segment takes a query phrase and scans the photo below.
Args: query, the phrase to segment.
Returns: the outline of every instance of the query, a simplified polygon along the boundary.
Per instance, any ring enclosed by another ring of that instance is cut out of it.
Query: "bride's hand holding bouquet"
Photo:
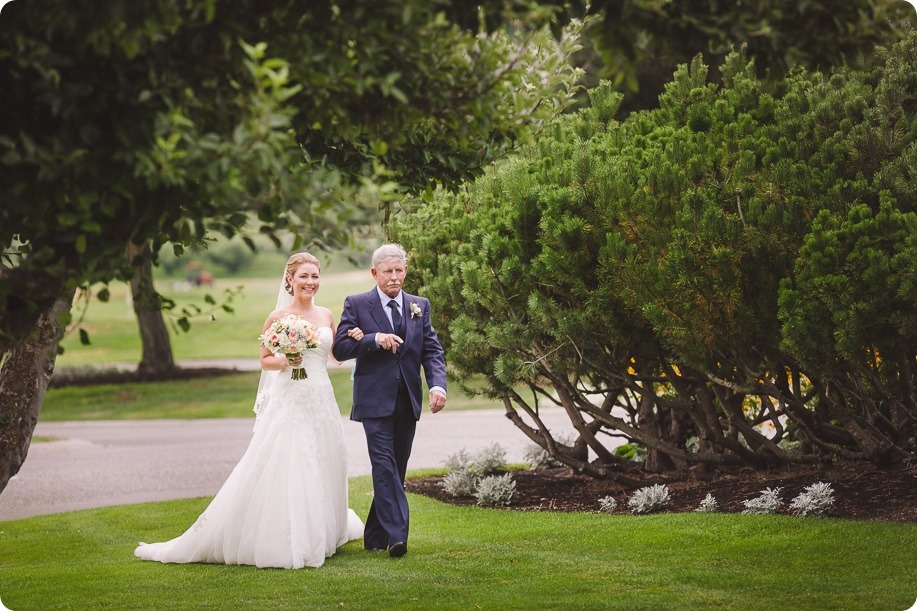
[[[288,315],[273,322],[259,338],[262,347],[266,348],[276,355],[285,355],[293,368],[291,379],[299,380],[309,377],[306,371],[301,364],[301,355],[305,350],[317,347],[319,338],[318,330],[315,326],[299,316],[293,315]]]

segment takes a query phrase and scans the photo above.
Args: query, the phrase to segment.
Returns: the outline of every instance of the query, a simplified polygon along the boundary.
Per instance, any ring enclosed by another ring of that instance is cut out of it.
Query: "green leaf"
[[[371,148],[374,153],[379,156],[385,156],[388,152],[389,148],[388,144],[384,141],[380,140],[374,140],[370,142]]]

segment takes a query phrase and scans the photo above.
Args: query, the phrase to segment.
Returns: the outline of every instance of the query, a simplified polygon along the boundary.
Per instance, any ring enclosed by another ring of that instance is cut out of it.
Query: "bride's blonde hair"
[[[313,255],[307,252],[300,252],[292,255],[288,260],[286,267],[285,281],[284,288],[289,294],[293,296],[293,289],[290,280],[293,274],[300,265],[307,263],[314,264],[321,272],[321,265],[318,259]]]

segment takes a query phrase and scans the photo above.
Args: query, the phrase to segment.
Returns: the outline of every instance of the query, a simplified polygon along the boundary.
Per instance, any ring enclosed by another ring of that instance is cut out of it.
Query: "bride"
[[[287,264],[276,310],[266,319],[264,331],[275,321],[287,315],[298,315],[319,329],[318,347],[307,350],[293,362],[262,347],[261,355],[262,377],[255,405],[256,419],[250,446],[208,507],[184,534],[169,541],[151,544],[141,543],[133,553],[141,559],[172,563],[222,563],[284,568],[320,567],[342,544],[363,536],[363,523],[348,506],[346,455],[340,414],[327,371],[327,361],[335,330],[331,311],[312,302],[320,283],[320,263],[313,255],[304,252],[292,255]],[[308,377],[293,380],[287,365],[303,365]],[[362,336],[358,328],[352,332]]]

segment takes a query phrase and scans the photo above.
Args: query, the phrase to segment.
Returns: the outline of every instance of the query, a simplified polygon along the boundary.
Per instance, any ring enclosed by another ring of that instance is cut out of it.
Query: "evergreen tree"
[[[604,433],[615,433],[648,447],[648,469],[728,464],[764,466],[844,457],[880,461],[914,456],[917,408],[917,340],[915,279],[917,204],[914,175],[917,146],[917,33],[911,31],[905,39],[876,53],[868,70],[824,73],[795,69],[782,80],[763,81],[742,53],[731,53],[722,67],[722,85],[711,85],[701,58],[679,68],[655,108],[615,121],[621,97],[606,83],[590,92],[590,106],[551,125],[537,142],[455,195],[443,192],[399,220],[392,233],[412,248],[412,273],[420,277],[422,293],[437,304],[438,325],[458,382],[484,377],[486,394],[503,399],[509,418],[562,462],[594,475],[627,478]],[[540,404],[562,405],[580,436],[571,447],[558,446],[537,417]],[[599,459],[587,461],[587,446]]]

